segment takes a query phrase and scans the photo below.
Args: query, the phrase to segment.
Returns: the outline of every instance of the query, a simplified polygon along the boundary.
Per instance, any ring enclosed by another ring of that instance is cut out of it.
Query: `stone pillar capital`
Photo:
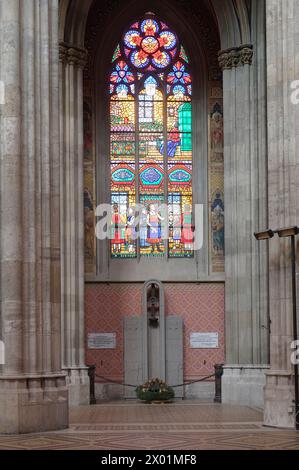
[[[62,43],[60,43],[59,46],[59,61],[62,63],[67,63],[68,52],[68,48],[66,44]]]
[[[76,46],[64,43],[60,43],[59,46],[59,59],[63,64],[67,64],[72,65],[79,68],[84,68],[87,62],[88,54],[87,50],[83,48],[80,48]]]
[[[252,65],[253,51],[253,45],[243,45],[241,46],[232,48],[220,51],[218,54],[218,59],[221,70],[229,70],[241,66],[248,65]]]

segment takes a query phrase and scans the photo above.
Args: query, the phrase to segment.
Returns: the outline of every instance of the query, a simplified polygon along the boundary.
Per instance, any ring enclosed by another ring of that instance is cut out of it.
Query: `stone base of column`
[[[67,385],[69,392],[69,402],[70,406],[90,405],[90,382],[88,374],[88,367],[80,367],[78,368],[63,368],[64,372],[67,374],[66,379]]]
[[[226,365],[224,368],[224,373],[222,379],[222,403],[239,405],[244,406],[252,406],[260,408],[264,408],[264,388],[266,381],[265,373],[269,370],[269,367],[265,365]]]
[[[269,371],[266,375],[265,397],[264,416],[264,425],[267,426],[285,428],[290,428],[294,429],[295,424],[294,395],[294,381],[291,372],[277,371]]]
[[[0,434],[20,434],[41,432],[64,429],[68,427],[68,391],[66,385],[65,374],[49,374],[45,375],[0,376]]]

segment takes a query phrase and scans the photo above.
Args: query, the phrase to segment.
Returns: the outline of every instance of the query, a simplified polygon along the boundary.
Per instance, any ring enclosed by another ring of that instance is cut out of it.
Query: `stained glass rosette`
[[[130,95],[134,95],[135,88],[134,81],[135,83],[135,78],[127,63],[123,60],[117,60],[114,65],[112,72],[110,76],[110,94],[117,94],[118,98],[126,99]]]
[[[189,73],[187,64],[180,60],[173,65],[172,70],[168,73],[167,78],[167,89],[168,95],[173,95],[174,99],[181,100],[190,100],[192,93],[192,81],[190,73]]]
[[[161,71],[169,67],[177,54],[178,48],[178,41],[176,35],[170,30],[166,24],[152,18],[147,18],[142,21],[134,23],[127,32],[124,37],[124,53],[128,60],[134,67],[140,71]]]

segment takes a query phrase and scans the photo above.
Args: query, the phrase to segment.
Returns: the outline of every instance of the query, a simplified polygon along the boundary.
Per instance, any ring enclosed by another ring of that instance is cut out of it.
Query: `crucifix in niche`
[[[152,284],[148,286],[147,297],[147,309],[149,322],[149,326],[154,327],[158,327],[159,325],[159,310],[160,306],[159,299],[159,288],[156,284],[152,283]]]

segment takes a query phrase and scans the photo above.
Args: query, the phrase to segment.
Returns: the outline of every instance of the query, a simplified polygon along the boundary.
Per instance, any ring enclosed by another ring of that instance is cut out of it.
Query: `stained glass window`
[[[189,59],[176,34],[153,14],[146,14],[144,18],[132,24],[124,34],[112,57],[112,69],[110,73],[110,150],[112,218],[111,227],[111,258],[134,258],[140,256],[167,256],[171,258],[193,258],[192,171],[193,160],[192,151],[192,83],[189,67]]]

